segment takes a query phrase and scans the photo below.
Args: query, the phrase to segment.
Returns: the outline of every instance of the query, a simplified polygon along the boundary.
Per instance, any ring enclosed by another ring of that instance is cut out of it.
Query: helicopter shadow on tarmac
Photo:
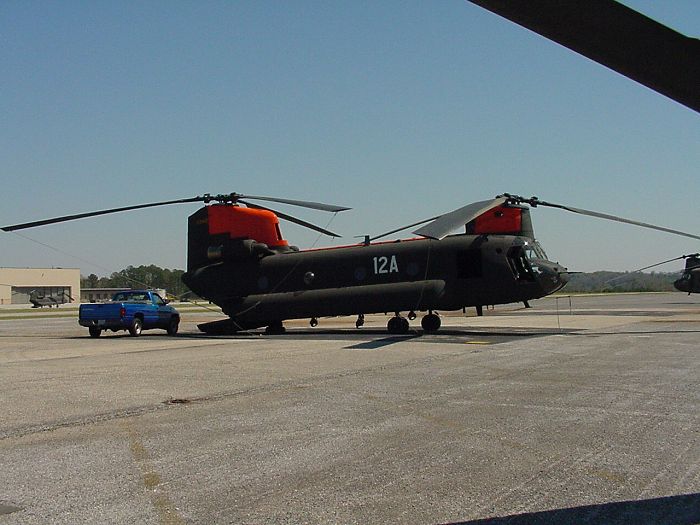
[[[536,512],[450,523],[453,525],[548,525],[569,523],[599,525],[621,525],[644,524],[667,525],[690,525],[700,522],[700,493],[670,496],[641,500],[614,502]]]
[[[176,336],[180,338],[209,339],[288,340],[347,341],[351,344],[343,348],[349,350],[376,350],[404,342],[435,344],[464,344],[487,345],[502,343],[514,340],[546,336],[572,332],[574,330],[548,330],[544,329],[532,330],[472,330],[442,329],[436,334],[427,334],[420,330],[414,330],[402,335],[388,334],[384,329],[364,329],[360,331],[356,329],[299,329],[291,328],[285,334],[277,335],[268,335],[263,332],[255,331],[226,335],[219,335],[188,333],[181,333]]]

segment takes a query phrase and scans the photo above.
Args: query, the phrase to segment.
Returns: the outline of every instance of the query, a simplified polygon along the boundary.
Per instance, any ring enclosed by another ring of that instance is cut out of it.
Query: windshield
[[[525,251],[526,257],[530,260],[536,259],[540,259],[547,260],[547,256],[543,249],[537,241],[527,241],[523,247]]]
[[[115,302],[147,302],[150,300],[147,293],[143,292],[122,292],[115,294],[112,300]]]

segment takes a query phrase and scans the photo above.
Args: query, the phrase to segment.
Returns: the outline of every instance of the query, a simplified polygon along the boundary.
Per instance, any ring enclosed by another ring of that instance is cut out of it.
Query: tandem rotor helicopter
[[[674,282],[675,289],[689,293],[700,293],[700,253],[697,253],[689,255],[684,255],[677,259],[685,259],[686,263],[685,268],[680,278]]]
[[[337,234],[292,216],[249,202],[253,200],[276,202],[331,212],[341,212],[350,208],[313,202],[230,193],[151,203],[66,216],[3,227],[6,232],[113,213],[172,204],[199,202],[206,204],[188,218],[187,270],[181,279],[194,293],[221,307],[228,319],[198,325],[201,330],[207,333],[230,333],[264,327],[268,333],[284,333],[284,320],[309,318],[311,326],[317,325],[319,317],[357,315],[357,328],[364,324],[364,314],[393,312],[386,327],[390,334],[406,333],[417,312],[426,312],[420,323],[425,332],[436,332],[442,324],[437,311],[451,311],[475,306],[480,314],[483,306],[528,301],[546,296],[562,288],[568,280],[568,269],[549,259],[535,237],[529,210],[540,206],[557,208],[571,212],[635,225],[698,239],[695,235],[619,217],[505,193],[493,199],[476,202],[450,212],[418,222],[348,246],[303,250],[292,246],[283,238],[279,225],[279,217],[330,236]],[[375,242],[382,238],[419,225],[414,238]],[[449,235],[462,227],[463,233]]]

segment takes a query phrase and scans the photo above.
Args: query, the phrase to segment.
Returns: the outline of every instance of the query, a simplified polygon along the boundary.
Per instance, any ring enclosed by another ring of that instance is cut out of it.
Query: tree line
[[[673,282],[680,277],[680,272],[672,272],[668,273],[660,272],[643,273],[639,272],[622,272],[598,271],[589,273],[571,274],[568,284],[561,292],[594,293],[639,292],[658,292],[675,290]]]
[[[81,276],[81,288],[134,288],[165,289],[169,295],[180,297],[191,297],[191,291],[180,279],[185,270],[161,268],[155,265],[142,265],[137,267],[131,266],[113,273],[108,277],[101,277],[93,273],[85,277]]]

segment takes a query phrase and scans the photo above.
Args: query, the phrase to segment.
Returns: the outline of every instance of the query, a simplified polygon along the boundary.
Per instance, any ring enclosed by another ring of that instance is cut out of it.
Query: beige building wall
[[[76,303],[80,301],[80,270],[75,268],[0,268],[0,305],[12,304],[13,288],[69,288],[71,297],[73,297]]]

